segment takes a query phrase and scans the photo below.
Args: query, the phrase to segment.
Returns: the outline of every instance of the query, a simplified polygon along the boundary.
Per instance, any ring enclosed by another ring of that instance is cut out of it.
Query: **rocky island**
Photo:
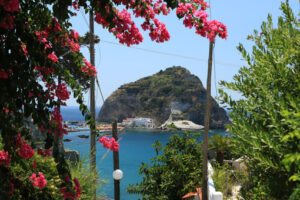
[[[186,69],[182,67],[177,66],[160,71],[154,75],[143,78],[131,83],[125,84],[120,87],[109,96],[105,101],[98,115],[97,121],[102,122],[111,122],[115,120],[119,122],[127,118],[144,117],[153,119],[155,126],[159,127],[171,118],[173,120],[188,120],[200,125],[204,125],[204,120],[206,96],[206,90],[203,86],[201,80],[196,76],[192,74]],[[212,98],[212,104],[210,126],[211,129],[218,129],[223,128],[229,121],[226,113],[224,109],[220,107],[216,101]]]

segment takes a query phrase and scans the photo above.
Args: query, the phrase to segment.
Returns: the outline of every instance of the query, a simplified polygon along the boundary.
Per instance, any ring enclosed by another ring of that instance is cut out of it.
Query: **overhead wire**
[[[179,57],[186,59],[197,61],[203,62],[207,63],[207,60],[205,59],[195,57],[187,56],[179,54],[165,52],[153,50],[151,49],[142,48],[133,46],[126,47],[128,46],[115,42],[108,41],[104,40],[101,40],[101,42],[111,44],[120,46],[130,48],[139,50],[153,53],[158,54],[170,56]],[[217,61],[216,64],[225,66],[236,67],[241,67],[240,65],[236,65],[232,63],[221,62]]]

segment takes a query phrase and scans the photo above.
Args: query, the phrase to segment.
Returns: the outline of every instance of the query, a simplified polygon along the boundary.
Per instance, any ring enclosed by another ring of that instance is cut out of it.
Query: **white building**
[[[129,124],[127,125],[130,127],[145,128],[154,128],[154,124],[152,119],[150,118],[133,118]]]

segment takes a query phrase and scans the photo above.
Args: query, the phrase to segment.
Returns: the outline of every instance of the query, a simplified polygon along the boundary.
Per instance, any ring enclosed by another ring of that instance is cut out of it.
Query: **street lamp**
[[[121,180],[123,177],[123,171],[119,169],[117,169],[113,171],[113,176],[114,180]]]

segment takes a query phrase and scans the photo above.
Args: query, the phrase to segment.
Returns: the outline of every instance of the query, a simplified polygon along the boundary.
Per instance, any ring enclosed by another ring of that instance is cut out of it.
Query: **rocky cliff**
[[[109,96],[104,103],[98,116],[97,121],[104,122],[111,122],[115,120],[121,121],[126,118],[131,117],[148,117],[153,119],[157,127],[169,119],[171,112],[173,120],[189,120],[201,125],[204,124],[205,107],[206,95],[206,91],[198,77],[190,73],[187,69],[180,67],[170,67],[151,76],[143,78],[131,83],[123,85]],[[229,122],[225,110],[219,106],[217,102],[213,98],[212,103],[210,126],[212,129],[222,128]]]

